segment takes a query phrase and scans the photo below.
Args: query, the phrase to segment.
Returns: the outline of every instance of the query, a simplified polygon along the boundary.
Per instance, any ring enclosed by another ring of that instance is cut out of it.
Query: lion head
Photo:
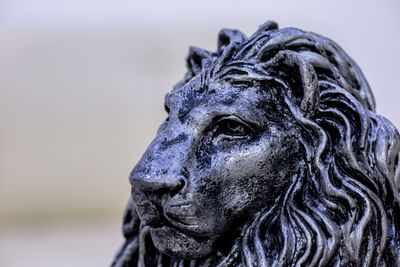
[[[165,108],[169,116],[161,125],[155,138],[131,173],[132,196],[125,212],[123,230],[126,241],[115,258],[113,266],[371,266],[396,266],[400,264],[400,170],[399,161],[400,139],[397,129],[386,119],[376,113],[374,99],[366,80],[356,63],[334,42],[317,34],[293,28],[278,29],[277,24],[269,21],[263,25],[249,38],[237,30],[222,30],[219,35],[217,52],[210,52],[192,47],[187,60],[188,70],[183,80],[165,97]]]

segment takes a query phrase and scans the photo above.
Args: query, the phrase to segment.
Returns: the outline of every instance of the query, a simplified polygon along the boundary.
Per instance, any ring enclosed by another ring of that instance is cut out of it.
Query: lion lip
[[[183,203],[179,203],[169,204],[168,207],[171,208],[183,208],[191,206],[190,205],[190,204],[185,202]]]
[[[195,238],[205,238],[209,237],[209,235],[205,233],[201,233],[198,231],[199,225],[197,224],[188,224],[174,220],[168,216],[167,218],[168,222],[167,224],[151,227],[150,228],[157,231],[163,231],[161,230],[171,229],[189,236],[191,236]]]
[[[189,227],[195,227],[198,225],[197,222],[196,217],[192,216],[175,214],[169,213],[165,213],[164,215],[169,222],[174,225],[177,224],[180,226]]]
[[[170,201],[164,205],[164,210],[166,213],[179,214],[184,214],[193,215],[195,211],[195,209],[193,205],[191,205],[191,203],[187,201],[181,202]]]
[[[191,204],[176,204],[169,206],[169,205],[163,209],[160,210],[156,209],[148,203],[136,203],[138,214],[143,224],[152,228],[156,229],[164,227],[168,227],[176,229],[180,229],[184,232],[191,232],[197,228],[198,228],[197,220],[196,216],[192,215],[192,209],[188,208]]]
[[[199,218],[195,216],[191,216],[186,214],[182,214],[164,213],[165,218],[168,222],[166,226],[170,227],[178,231],[194,237],[205,238],[205,237],[209,237],[209,233],[203,232],[201,229],[199,222]]]
[[[195,214],[195,208],[190,203],[186,202],[181,202],[177,203],[168,203],[168,205],[165,205],[163,210],[163,214],[166,219],[172,224],[178,227],[190,228],[194,228],[198,226],[198,219],[196,215]]]

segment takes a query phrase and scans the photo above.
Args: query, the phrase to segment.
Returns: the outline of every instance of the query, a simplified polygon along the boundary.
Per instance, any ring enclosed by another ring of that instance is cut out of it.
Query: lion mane
[[[359,67],[336,43],[320,35],[293,28],[278,29],[276,22],[267,21],[249,39],[239,31],[225,29],[220,32],[217,52],[209,52],[192,46],[187,61],[188,71],[175,88],[179,88],[195,76],[201,75],[204,86],[215,80],[244,84],[274,85],[278,89],[275,94],[282,94],[283,102],[301,127],[300,139],[304,147],[305,164],[291,185],[274,206],[260,212],[235,241],[229,254],[221,261],[220,266],[400,266],[400,169],[399,162],[400,136],[393,124],[375,112],[375,102],[369,86]],[[152,259],[159,259],[154,264],[173,266],[208,266],[207,260],[180,260],[158,255],[158,251],[145,243],[151,243],[146,234],[146,227],[142,227],[130,201],[125,214],[123,230],[127,241],[118,253],[113,266],[136,266],[138,261],[151,266]],[[145,252],[138,253],[142,245]]]

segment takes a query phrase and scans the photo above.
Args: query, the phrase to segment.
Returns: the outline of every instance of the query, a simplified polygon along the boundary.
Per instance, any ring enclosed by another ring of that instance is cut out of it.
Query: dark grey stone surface
[[[209,52],[192,46],[187,59],[188,71],[183,78],[165,98],[165,108],[169,116],[161,125],[155,138],[130,174],[132,193],[124,215],[123,230],[126,241],[117,254],[112,266],[400,266],[400,171],[399,160],[400,138],[397,129],[386,119],[375,112],[375,102],[370,88],[358,65],[334,42],[320,35],[293,28],[278,29],[277,23],[267,21],[249,38],[239,31],[224,29],[219,34],[217,52]]]

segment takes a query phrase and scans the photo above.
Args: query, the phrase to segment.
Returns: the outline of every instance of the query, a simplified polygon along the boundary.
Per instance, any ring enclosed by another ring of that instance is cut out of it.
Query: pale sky
[[[122,25],[147,26],[171,26],[185,24],[208,24],[220,21],[230,21],[229,26],[234,21],[247,21],[252,23],[262,21],[268,18],[278,20],[285,18],[289,20],[296,19],[302,22],[318,20],[324,25],[329,17],[331,25],[341,26],[353,17],[357,17],[359,21],[370,20],[394,23],[399,21],[397,17],[400,11],[400,1],[392,0],[375,1],[371,0],[357,0],[321,1],[315,0],[299,1],[282,0],[278,1],[256,0],[243,1],[213,0],[191,1],[178,0],[162,1],[111,0],[3,0],[0,3],[0,28],[70,27],[72,26],[83,27]],[[331,18],[337,16],[337,21],[332,22]],[[384,13],[385,17],[379,16]]]

